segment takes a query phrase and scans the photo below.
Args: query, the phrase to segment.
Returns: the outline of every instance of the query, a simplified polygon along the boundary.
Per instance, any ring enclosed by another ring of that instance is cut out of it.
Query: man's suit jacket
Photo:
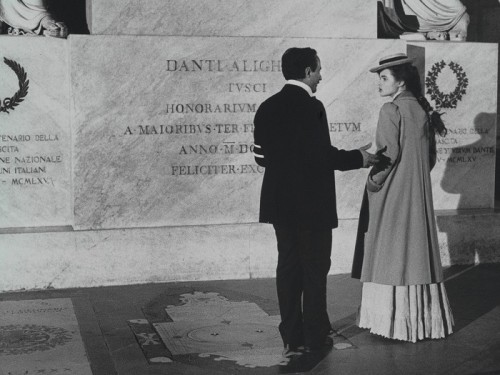
[[[260,105],[254,120],[255,158],[257,163],[265,168],[260,203],[260,222],[291,226],[308,229],[334,228],[338,226],[336,203],[334,170],[348,170],[362,168],[363,158],[359,150],[346,151],[335,148],[331,144],[325,108],[321,102],[307,93],[303,88],[294,85],[286,84],[280,92],[269,98]]]

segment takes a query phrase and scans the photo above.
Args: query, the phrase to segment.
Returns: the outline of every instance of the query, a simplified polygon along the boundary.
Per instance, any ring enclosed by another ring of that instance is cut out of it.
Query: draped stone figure
[[[41,35],[65,38],[68,34],[67,26],[62,22],[56,21],[51,13],[47,9],[44,0],[0,0],[0,21],[4,22],[7,26],[7,34],[14,35]]]
[[[463,3],[459,0],[379,0],[378,5],[379,37],[386,38],[425,39],[463,41],[467,40],[467,30],[470,20],[470,18]]]

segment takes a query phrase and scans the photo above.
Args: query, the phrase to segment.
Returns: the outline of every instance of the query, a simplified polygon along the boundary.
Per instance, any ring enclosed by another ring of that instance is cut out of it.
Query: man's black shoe
[[[322,343],[309,346],[306,346],[304,351],[307,353],[316,352],[320,351],[327,350],[333,347],[333,340],[332,338],[327,336],[324,341]]]
[[[328,334],[328,336],[334,336],[334,337],[339,335],[337,331],[332,328],[330,328]]]
[[[306,349],[302,346],[296,347],[291,347],[288,345],[286,345],[282,353],[282,355],[284,358],[288,358],[302,355],[305,350]]]

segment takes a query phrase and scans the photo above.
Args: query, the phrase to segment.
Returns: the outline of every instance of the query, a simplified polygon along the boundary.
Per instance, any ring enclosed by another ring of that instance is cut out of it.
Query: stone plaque
[[[125,35],[209,36],[254,36],[299,37],[364,38],[377,38],[377,21],[376,0],[314,0],[310,1],[296,0],[251,0],[101,0],[91,0],[91,18],[89,23],[92,34]]]
[[[0,37],[0,211],[0,227],[20,227],[66,225],[72,222],[70,186],[70,150],[69,95],[67,45],[67,41],[45,38],[13,37]]]
[[[71,36],[71,77],[73,94],[75,223],[77,228],[97,228],[234,223],[256,222],[263,169],[255,164],[252,153],[254,114],[261,102],[282,88],[285,81],[281,73],[280,60],[282,53],[291,46],[313,46],[322,58],[323,76],[318,95],[327,108],[331,138],[334,145],[345,148],[357,148],[373,140],[378,111],[381,104],[375,78],[367,69],[381,56],[406,50],[404,42],[391,40],[362,40],[247,38]],[[339,212],[342,218],[357,218],[367,170],[337,173]]]
[[[417,59],[417,63],[424,77],[426,96],[433,107],[443,113],[442,117],[448,129],[448,135],[443,138],[437,137],[437,163],[432,173],[434,200],[435,209],[494,208],[496,134],[497,108],[497,68],[498,48],[497,44],[475,43],[452,43],[426,42],[410,44],[409,50]]]
[[[71,299],[67,298],[14,301],[0,301],[0,373],[5,375],[12,374],[20,375],[29,374],[80,375],[91,375],[92,373],[85,351]]]

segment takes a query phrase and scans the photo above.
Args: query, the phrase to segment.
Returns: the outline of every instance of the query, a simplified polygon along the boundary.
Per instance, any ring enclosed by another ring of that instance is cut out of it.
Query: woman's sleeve
[[[384,162],[376,165],[371,169],[367,183],[367,187],[368,191],[375,192],[380,190],[383,186],[386,179],[398,161],[400,153],[400,132],[401,116],[398,107],[392,102],[383,105],[380,111],[376,134],[376,142],[377,150],[386,149],[383,153],[384,158]]]

